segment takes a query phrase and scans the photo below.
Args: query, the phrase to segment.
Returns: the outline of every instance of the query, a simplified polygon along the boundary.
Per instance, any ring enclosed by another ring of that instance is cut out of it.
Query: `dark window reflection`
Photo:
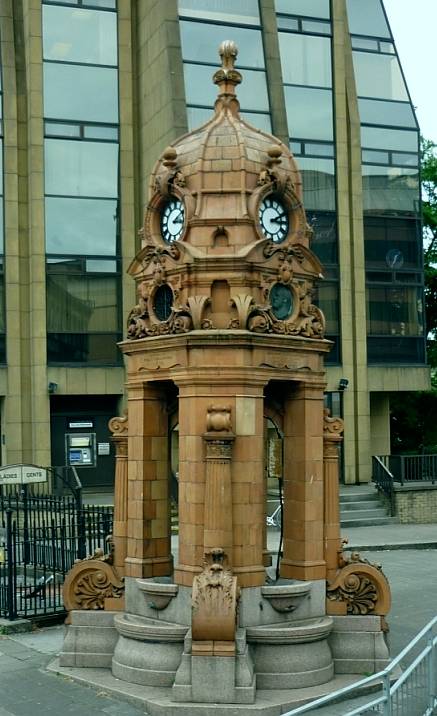
[[[114,200],[79,199],[52,197],[46,197],[46,253],[69,254],[115,255],[117,251],[118,210],[118,202]]]
[[[118,123],[118,89],[117,70],[110,68],[63,64],[44,62],[44,116],[51,119],[58,119],[114,123]]]
[[[59,363],[64,365],[70,363],[86,363],[89,365],[108,365],[121,364],[121,354],[116,344],[121,338],[121,333],[99,333],[95,334],[71,333],[47,333],[47,357],[48,363],[54,364]]]
[[[414,219],[389,219],[382,217],[376,217],[364,216],[364,223],[365,247],[366,266],[386,268],[394,270],[416,267],[420,267],[422,251],[419,222]]]
[[[73,196],[106,197],[117,197],[118,191],[118,145],[109,143],[85,142],[71,140],[47,139],[45,143],[45,170],[46,194]]]
[[[383,286],[371,285],[367,287],[367,331],[369,335],[412,336],[423,336],[423,312],[422,287],[408,286],[393,283],[391,286]]]
[[[325,213],[307,212],[307,220],[313,231],[313,235],[312,239],[311,248],[324,266],[328,264],[337,264],[338,260],[337,235],[337,222],[335,213]]]
[[[49,263],[47,277],[47,331],[54,332],[89,333],[103,331],[109,331],[116,332],[118,328],[117,296],[117,280],[116,276],[52,273],[53,267]]]
[[[385,337],[377,336],[379,337],[367,336],[367,359],[369,364],[425,364],[425,342],[424,338],[415,338],[399,336]]]
[[[83,8],[56,7],[49,5],[43,5],[43,58],[60,61],[80,62],[93,64],[116,65],[117,61],[117,18],[115,13],[102,12]],[[90,4],[97,4],[91,1]]]

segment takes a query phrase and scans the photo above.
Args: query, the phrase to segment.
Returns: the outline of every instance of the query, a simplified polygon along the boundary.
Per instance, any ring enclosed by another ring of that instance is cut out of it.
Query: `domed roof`
[[[239,115],[240,106],[236,94],[236,87],[242,80],[242,75],[233,67],[238,51],[234,42],[224,41],[219,50],[223,65],[212,77],[219,90],[214,113],[206,124],[179,138],[165,150],[155,166],[151,178],[151,197],[158,186],[162,186],[168,182],[169,173],[177,174],[180,180],[195,200],[194,218],[200,222],[205,219],[224,219],[227,214],[235,221],[248,217],[248,205],[251,193],[264,183],[274,182],[284,188],[287,183],[298,202],[302,200],[301,178],[296,162],[288,147],[275,137],[252,126]]]

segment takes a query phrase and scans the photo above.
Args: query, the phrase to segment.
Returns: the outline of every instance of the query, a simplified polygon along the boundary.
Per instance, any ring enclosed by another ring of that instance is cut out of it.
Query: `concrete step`
[[[352,511],[366,509],[375,509],[383,506],[378,499],[374,500],[365,500],[346,502],[340,502],[340,510],[343,512]]]
[[[364,518],[369,519],[383,517],[387,516],[387,512],[385,508],[381,507],[379,507],[372,509],[365,509],[343,512],[345,511],[340,511],[341,519],[359,519]]]
[[[347,493],[340,492],[340,503],[346,503],[360,501],[379,501],[379,496],[375,489],[366,491]]]
[[[354,527],[377,526],[381,525],[394,524],[398,524],[400,520],[396,517],[392,517],[387,516],[383,517],[374,517],[370,519],[364,518],[355,519],[349,518],[345,519],[341,519],[341,528]]]

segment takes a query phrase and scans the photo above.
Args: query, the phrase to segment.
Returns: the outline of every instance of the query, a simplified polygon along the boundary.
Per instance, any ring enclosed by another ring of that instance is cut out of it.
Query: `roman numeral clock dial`
[[[262,231],[265,237],[276,243],[281,243],[287,237],[289,230],[289,221],[288,212],[284,205],[277,199],[268,195],[261,203],[259,209],[259,220]]]
[[[182,236],[184,228],[185,214],[184,204],[178,199],[174,198],[167,202],[162,210],[161,219],[161,233],[163,238],[167,243],[171,243],[177,240]]]

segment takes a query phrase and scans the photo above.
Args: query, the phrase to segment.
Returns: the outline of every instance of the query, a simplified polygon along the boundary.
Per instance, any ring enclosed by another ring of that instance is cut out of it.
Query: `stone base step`
[[[377,526],[391,524],[399,524],[399,519],[396,517],[392,517],[384,516],[386,517],[363,518],[355,519],[351,518],[341,519],[341,528],[348,527],[356,527]]]

